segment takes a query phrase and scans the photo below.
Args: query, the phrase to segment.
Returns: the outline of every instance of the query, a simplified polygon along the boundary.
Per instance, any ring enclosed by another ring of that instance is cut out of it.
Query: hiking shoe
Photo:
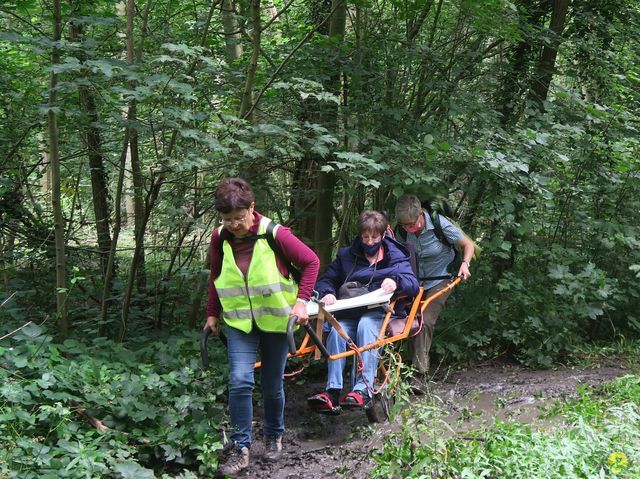
[[[218,473],[223,476],[233,476],[249,466],[249,448],[237,445],[234,448],[224,464],[220,465],[218,469]]]
[[[265,438],[265,448],[264,459],[270,461],[275,461],[279,460],[282,456],[282,436],[275,438]]]
[[[328,389],[327,391],[315,394],[306,399],[308,404],[314,411],[326,414],[336,415],[340,413],[339,398],[340,390],[336,389]]]
[[[366,407],[372,399],[366,391],[354,390],[346,395],[340,402],[340,406],[346,409],[362,409]]]

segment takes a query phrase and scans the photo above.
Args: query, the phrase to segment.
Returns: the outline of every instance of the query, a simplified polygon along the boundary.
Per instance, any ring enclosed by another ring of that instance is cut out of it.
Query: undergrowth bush
[[[143,338],[145,346],[137,348],[102,339],[84,342],[70,339],[61,344],[54,343],[43,327],[31,324],[9,339],[3,340],[0,351],[0,477],[39,478],[86,478],[93,477],[136,478],[155,477],[155,472],[165,473],[165,477],[195,477],[190,470],[211,471],[216,469],[216,452],[221,446],[221,438],[217,430],[223,416],[224,405],[219,400],[225,391],[225,375],[220,369],[200,370],[196,335],[158,339]],[[211,360],[214,365],[226,362]]]
[[[576,251],[564,250],[550,251],[532,250],[520,270],[505,272],[493,286],[486,284],[483,278],[476,280],[478,284],[462,285],[449,300],[435,333],[434,350],[441,355],[447,355],[455,360],[470,359],[507,352],[527,366],[549,368],[560,361],[577,348],[594,340],[603,339],[610,341],[624,334],[637,335],[638,329],[634,323],[616,324],[611,319],[624,305],[625,299],[618,280],[610,277],[607,272],[592,263],[585,262]],[[490,296],[486,294],[487,288],[494,288]]]
[[[640,377],[627,375],[594,392],[584,392],[578,400],[568,401],[551,410],[548,414],[561,414],[565,426],[550,430],[537,430],[526,424],[497,422],[486,429],[464,434],[465,438],[457,437],[443,419],[443,410],[433,403],[420,404],[402,412],[402,428],[400,432],[392,434],[381,450],[372,454],[377,464],[372,476],[376,478],[486,478],[533,479],[623,478],[628,479],[640,477]]]

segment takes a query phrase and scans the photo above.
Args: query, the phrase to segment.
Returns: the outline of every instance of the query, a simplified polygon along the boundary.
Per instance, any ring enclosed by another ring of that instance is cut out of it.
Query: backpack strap
[[[397,224],[395,228],[395,235],[396,237],[401,239],[401,241],[406,242],[407,238],[407,233],[405,229],[404,231],[404,228],[398,224]]]
[[[445,235],[443,231],[440,219],[440,214],[435,211],[428,210],[429,215],[432,222],[434,226],[434,233],[440,242],[450,247],[455,247],[448,239]]]
[[[296,283],[299,283],[302,275],[300,271],[295,267],[285,257],[281,250],[279,245],[275,240],[275,230],[278,225],[274,221],[270,221],[270,222],[267,226],[265,237],[269,245],[276,255],[282,261]]]
[[[299,283],[302,275],[300,271],[295,267],[291,263],[284,255],[278,244],[275,240],[276,228],[278,225],[274,221],[270,221],[267,226],[265,234],[259,235],[253,235],[241,238],[243,240],[254,241],[260,239],[266,239],[270,247],[275,254],[282,262],[296,283]],[[221,261],[224,254],[223,246],[223,242],[228,239],[222,235],[224,230],[221,230],[218,240],[218,254],[221,259]]]
[[[430,213],[430,214],[434,227],[434,233],[441,243],[449,247],[453,250],[454,254],[454,259],[448,264],[447,270],[452,274],[457,274],[457,269],[461,261],[461,254],[455,246],[455,244],[451,243],[444,233],[442,227],[440,220],[440,214],[436,211],[430,212]],[[441,279],[439,278],[428,278],[431,279]]]

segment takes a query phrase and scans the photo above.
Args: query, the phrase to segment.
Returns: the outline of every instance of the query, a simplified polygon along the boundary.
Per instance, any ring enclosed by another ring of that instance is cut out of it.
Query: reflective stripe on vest
[[[256,240],[247,272],[247,281],[236,264],[231,246],[227,240],[223,244],[223,257],[220,275],[213,280],[223,309],[223,320],[230,326],[247,333],[251,332],[254,322],[259,329],[268,332],[285,332],[290,312],[297,299],[298,287],[293,280],[282,276],[277,266],[275,254],[265,238]],[[257,235],[265,235],[270,219],[262,217]],[[272,231],[275,237],[278,226]]]

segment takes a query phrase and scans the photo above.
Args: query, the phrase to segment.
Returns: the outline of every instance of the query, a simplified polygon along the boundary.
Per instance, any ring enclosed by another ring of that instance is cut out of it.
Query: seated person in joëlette
[[[330,265],[315,287],[321,300],[327,306],[336,302],[341,286],[348,282],[358,282],[367,287],[368,291],[374,291],[381,288],[388,293],[396,292],[401,295],[414,296],[419,292],[418,281],[412,269],[408,250],[387,233],[388,221],[387,216],[377,211],[367,210],[360,213],[357,224],[359,233],[350,246],[340,249],[336,258]],[[328,360],[328,378],[325,391],[307,398],[309,406],[319,412],[339,412],[339,407],[350,408],[362,408],[371,400],[378,360],[378,349],[371,349],[360,354],[363,364],[362,372],[358,372],[353,389],[340,399],[343,387],[343,371],[346,359]],[[386,312],[382,307],[372,309],[358,309],[341,311],[335,315],[341,326],[358,346],[369,344],[376,340]],[[327,350],[332,355],[345,352],[347,343],[332,327],[326,339]]]

